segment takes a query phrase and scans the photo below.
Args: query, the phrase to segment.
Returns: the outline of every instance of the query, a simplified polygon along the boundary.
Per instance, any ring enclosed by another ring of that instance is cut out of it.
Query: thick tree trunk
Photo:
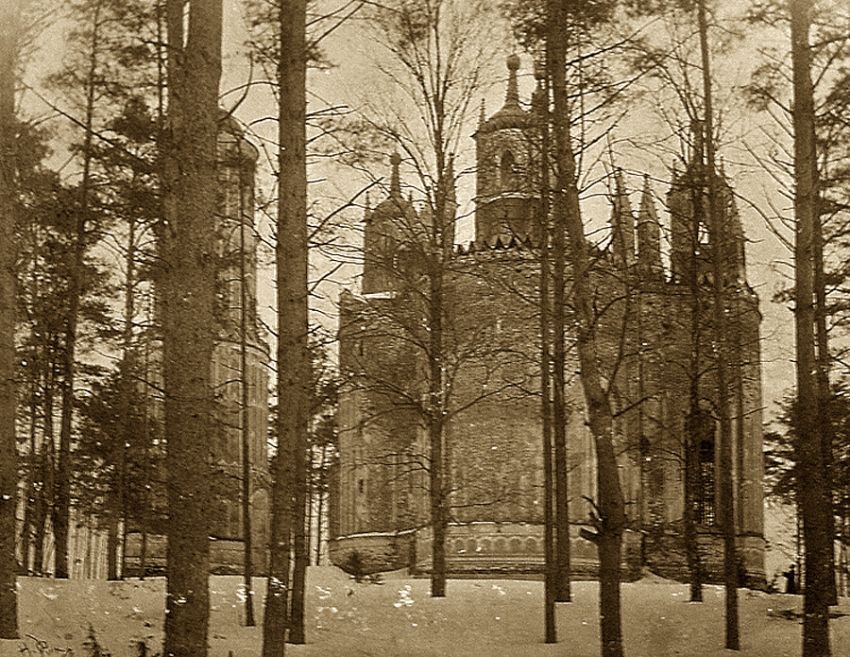
[[[288,643],[300,645],[306,643],[304,610],[306,586],[306,574],[309,558],[309,540],[308,536],[309,522],[309,515],[307,511],[308,501],[308,480],[306,464],[306,448],[301,451],[300,458],[296,458],[294,465],[296,482],[294,503],[296,508],[293,516],[294,530],[293,569],[293,577],[290,610],[290,625]]]
[[[166,606],[164,654],[170,657],[206,657],[209,613],[209,547],[208,516],[211,497],[209,439],[213,432],[212,420],[214,403],[211,381],[211,366],[215,337],[214,305],[216,281],[214,232],[210,230],[210,219],[216,215],[216,153],[218,126],[218,92],[221,70],[222,0],[189,0],[187,40],[183,38],[184,10],[183,0],[168,0],[169,93],[167,137],[162,145],[162,182],[166,223],[162,237],[163,354],[168,485],[168,529]]]
[[[576,176],[576,164],[571,142],[566,75],[566,11],[569,0],[548,0],[547,68],[551,80],[554,104],[553,122],[556,150],[557,181],[555,198],[554,231],[566,230],[573,275],[573,301],[577,323],[577,350],[590,428],[594,441],[597,460],[598,512],[596,539],[599,557],[601,654],[605,657],[623,657],[620,599],[620,571],[622,540],[626,522],[625,505],[614,448],[613,415],[597,361],[596,319],[592,308],[592,292],[588,278],[590,270],[590,257],[580,210]],[[562,202],[558,201],[560,195],[565,197]]]
[[[799,436],[797,441],[798,481],[798,496],[802,519],[805,550],[805,582],[803,632],[803,657],[824,657],[830,655],[828,607],[829,602],[828,562],[822,546],[829,543],[829,507],[824,478],[823,442],[820,435],[819,408],[817,389],[814,326],[814,230],[817,207],[816,162],[816,147],[814,137],[814,104],[811,74],[811,53],[809,40],[812,6],[811,0],[791,0],[790,5],[794,98],[793,108],[795,199],[795,316]]]
[[[720,432],[719,495],[724,548],[725,622],[725,648],[733,650],[740,650],[737,591],[738,585],[738,557],[736,547],[736,536],[733,483],[732,434],[729,405],[731,400],[728,378],[727,325],[723,253],[723,246],[727,231],[721,223],[723,217],[718,202],[714,140],[714,128],[708,31],[705,0],[700,0],[697,7],[700,39],[705,118],[706,169],[708,192],[708,210],[707,223],[712,245],[713,285],[713,313],[715,337],[715,362],[717,393],[717,410]]]
[[[290,553],[293,532],[303,534],[303,523],[295,526],[299,498],[303,509],[303,497],[296,494],[297,488],[303,490],[303,481],[298,481],[296,459],[304,459],[308,426],[311,391],[308,343],[308,257],[306,147],[306,0],[279,0],[279,19],[280,59],[278,63],[279,109],[279,180],[276,257],[278,332],[277,363],[277,381],[280,412],[277,417],[278,451],[275,459],[272,499],[270,562],[263,631],[262,657],[281,657],[284,653],[290,573]]]
[[[0,233],[3,237],[0,241],[0,639],[13,639],[18,637],[16,537],[16,510],[18,499],[18,485],[16,435],[16,364],[15,341],[16,289],[16,242],[13,236],[17,234],[17,206],[15,158],[16,129],[15,108],[15,68],[19,19],[19,7],[17,3],[4,3],[0,9]]]

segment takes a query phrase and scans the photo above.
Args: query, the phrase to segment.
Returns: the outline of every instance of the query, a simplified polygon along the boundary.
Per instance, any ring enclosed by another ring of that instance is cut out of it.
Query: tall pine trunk
[[[802,657],[827,657],[830,653],[828,608],[829,603],[828,561],[823,546],[830,543],[828,493],[825,489],[823,443],[820,433],[818,392],[816,379],[814,289],[814,232],[817,208],[817,190],[815,128],[815,116],[811,67],[810,37],[812,5],[811,0],[791,0],[790,5],[794,97],[793,108],[795,196],[795,315],[798,416],[797,462],[798,468],[798,496],[802,519],[805,554],[805,579]]]
[[[187,30],[184,44],[184,2],[171,0],[167,4],[169,56],[168,69],[169,99],[166,133],[161,151],[165,217],[161,246],[162,265],[163,349],[168,512],[166,609],[164,654],[170,657],[206,657],[209,611],[209,548],[208,517],[211,500],[209,438],[213,433],[213,393],[211,383],[211,366],[215,337],[216,244],[210,221],[216,214],[217,181],[216,156],[218,125],[218,91],[221,72],[222,0],[189,0]]]
[[[550,194],[550,159],[551,145],[549,125],[550,117],[550,93],[548,77],[544,72],[542,86],[538,95],[541,129],[540,139],[541,169],[540,173],[541,215],[540,278],[539,282],[541,351],[540,356],[541,382],[541,416],[543,465],[544,473],[543,479],[544,571],[544,641],[548,644],[557,643],[557,629],[555,613],[556,591],[558,572],[555,551],[555,509],[553,497],[551,379],[551,335],[550,324],[552,310],[550,300]]]
[[[16,161],[15,76],[19,19],[19,7],[17,3],[4,3],[0,8],[0,236],[0,302],[0,639],[13,639],[18,637],[17,616],[16,510],[18,499],[18,481],[15,425],[16,421],[16,364],[15,341],[16,289],[16,244],[18,200],[16,190]]]
[[[447,580],[446,539],[448,531],[448,510],[450,483],[448,475],[451,466],[446,439],[446,397],[444,371],[444,287],[445,261],[451,251],[451,245],[446,243],[450,218],[448,212],[448,191],[454,180],[449,181],[444,136],[441,130],[443,117],[438,120],[433,138],[436,169],[438,173],[434,203],[434,219],[429,237],[428,270],[427,322],[428,332],[428,400],[427,427],[429,443],[429,496],[432,531],[430,593],[432,597],[445,597]]]
[[[553,292],[552,325],[552,419],[554,446],[556,545],[557,572],[556,589],[556,601],[561,602],[571,602],[570,526],[569,513],[568,462],[566,432],[565,372],[566,368],[566,332],[565,327],[567,307],[566,300],[566,239],[564,223],[556,220],[552,237],[552,282]],[[559,191],[554,197],[555,215],[563,217],[566,211],[564,194]]]
[[[298,488],[303,489],[304,481],[298,481],[296,459],[304,460],[311,393],[308,342],[308,254],[306,150],[306,0],[279,0],[278,123],[278,161],[279,179],[276,258],[278,332],[277,359],[277,385],[280,411],[277,416],[278,449],[274,462],[271,515],[270,561],[263,631],[262,657],[281,657],[285,651],[287,608],[290,579],[290,554],[293,532],[303,534],[303,523],[296,524],[298,499],[303,509],[303,496],[295,494]]]
[[[249,380],[247,359],[248,319],[247,305],[248,301],[246,257],[246,232],[248,228],[244,214],[245,196],[241,170],[239,176],[239,237],[240,313],[239,317],[240,327],[239,335],[240,375],[240,393],[241,397],[240,414],[241,464],[241,503],[243,550],[243,583],[245,594],[245,626],[252,627],[256,625],[254,611],[253,588],[253,551],[251,505],[252,472],[249,394]]]
[[[725,648],[733,650],[740,650],[737,591],[738,585],[738,559],[736,543],[732,462],[732,431],[729,405],[731,397],[728,375],[727,326],[723,244],[728,230],[722,224],[723,215],[718,203],[714,138],[713,97],[708,39],[708,30],[705,0],[700,0],[697,7],[700,42],[705,119],[706,173],[707,178],[708,208],[707,225],[712,246],[713,294],[713,314],[715,337],[715,364],[717,395],[716,405],[720,431],[719,493],[724,552],[725,621]]]
[[[829,605],[838,604],[836,581],[834,541],[836,534],[834,500],[833,448],[835,440],[835,429],[831,412],[832,404],[832,394],[830,382],[831,361],[827,323],[828,312],[824,262],[824,238],[820,207],[819,188],[819,174],[816,167],[814,174],[818,193],[814,215],[813,236],[813,250],[814,268],[813,281],[815,292],[815,323],[817,370],[817,382],[824,477],[829,507],[829,546],[824,546],[827,553],[829,576]]]
[[[690,266],[687,271],[690,299],[690,331],[691,347],[689,365],[689,407],[683,446],[684,482],[683,534],[689,578],[690,602],[702,602],[702,568],[695,514],[695,493],[699,479],[699,466],[697,457],[699,446],[701,423],[700,391],[702,324],[702,291],[699,281],[698,260],[700,227],[704,225],[703,180],[692,181],[691,197],[692,221],[690,240]],[[700,123],[698,135],[694,130],[694,150],[699,162],[704,162],[702,127]]]
[[[589,247],[584,233],[577,186],[575,157],[571,141],[570,115],[566,79],[567,7],[570,0],[548,0],[547,69],[551,80],[554,105],[553,123],[556,151],[557,178],[553,222],[555,234],[560,230],[566,231],[573,277],[573,301],[577,323],[577,350],[590,430],[594,440],[597,461],[598,513],[596,539],[599,560],[601,653],[603,657],[623,657],[620,593],[622,541],[626,523],[625,506],[614,447],[613,414],[603,382],[597,358],[598,349],[593,305],[593,293],[589,282],[590,264]]]
[[[99,64],[101,15],[102,2],[96,2],[92,8],[91,31],[87,61],[84,116],[83,123],[84,134],[82,148],[83,166],[79,192],[79,204],[75,211],[75,228],[73,239],[72,261],[68,276],[68,302],[65,319],[64,354],[58,463],[56,469],[56,477],[52,521],[55,546],[54,563],[54,576],[58,578],[68,578],[68,546],[71,499],[72,454],[71,448],[75,403],[76,357],[80,307],[83,288],[83,274],[87,244],[93,183],[92,176],[93,152],[92,154],[94,116],[98,83],[96,77]]]
[[[324,505],[325,489],[327,485],[327,445],[323,444],[320,448],[320,457],[318,473],[317,490],[316,532],[315,561],[315,565],[321,565],[322,532]]]

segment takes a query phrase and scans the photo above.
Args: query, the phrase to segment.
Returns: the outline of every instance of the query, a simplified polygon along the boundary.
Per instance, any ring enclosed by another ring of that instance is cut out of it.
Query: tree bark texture
[[[572,298],[577,320],[577,347],[580,370],[590,428],[594,441],[597,460],[598,511],[596,540],[599,559],[601,653],[603,657],[623,657],[620,586],[622,538],[626,523],[625,506],[614,447],[613,414],[597,360],[596,323],[592,303],[592,292],[588,278],[590,267],[589,247],[584,232],[577,188],[575,155],[572,148],[566,75],[567,11],[569,0],[548,0],[547,69],[552,82],[553,104],[553,130],[555,139],[557,176],[553,222],[553,231],[565,230],[569,247],[569,256],[573,274]]]
[[[55,547],[54,560],[54,577],[59,578],[68,578],[68,543],[70,519],[72,454],[71,448],[75,403],[76,354],[80,305],[82,293],[84,261],[87,249],[87,233],[89,226],[92,184],[92,159],[93,129],[96,93],[98,84],[95,78],[99,64],[100,46],[101,2],[96,2],[92,9],[90,42],[87,56],[88,66],[85,91],[84,132],[82,148],[83,168],[79,191],[79,205],[75,210],[75,223],[73,259],[69,272],[67,314],[65,318],[64,355],[58,463],[57,462],[52,522]]]
[[[794,98],[793,109],[795,198],[795,320],[799,425],[797,442],[798,482],[798,497],[802,518],[805,553],[805,579],[802,657],[824,657],[830,655],[828,607],[829,599],[828,564],[823,546],[830,543],[828,492],[825,488],[823,446],[820,430],[815,349],[814,268],[814,230],[817,207],[815,117],[811,67],[810,37],[812,4],[811,0],[791,0],[790,5]]]
[[[552,334],[550,328],[551,317],[549,247],[551,229],[550,222],[550,157],[551,145],[549,125],[550,117],[550,93],[548,77],[544,75],[540,98],[541,126],[540,144],[541,162],[540,192],[542,197],[540,264],[540,284],[541,394],[541,415],[543,464],[544,538],[544,641],[548,644],[557,643],[557,630],[555,608],[558,571],[555,552],[555,509],[553,497],[551,371],[551,346]]]
[[[167,576],[164,656],[171,657],[206,657],[209,611],[209,548],[208,515],[211,500],[209,438],[213,433],[214,398],[211,383],[211,363],[216,336],[214,310],[216,278],[215,238],[209,222],[216,214],[216,153],[218,126],[218,92],[221,70],[222,0],[189,0],[186,36],[184,44],[184,3],[180,0],[168,0],[169,90],[168,122],[162,152],[162,185],[164,192],[165,223],[161,244],[162,268],[163,340],[168,517]]]
[[[272,498],[270,562],[263,631],[262,657],[280,657],[284,654],[290,574],[290,553],[293,533],[303,535],[303,523],[296,525],[297,505],[304,506],[303,489],[305,481],[296,479],[304,470],[311,390],[310,364],[308,346],[308,243],[307,220],[306,133],[306,0],[279,0],[280,59],[278,63],[279,104],[279,183],[276,254],[278,331],[277,362],[277,382],[280,412],[277,417],[278,450],[274,463]]]
[[[15,74],[18,43],[19,6],[15,3],[3,3],[0,7],[0,236],[0,346],[0,639],[13,639],[18,637],[17,618],[16,508],[18,500],[18,483],[16,437],[16,365],[15,340],[16,290],[16,242],[18,199],[16,191],[15,151],[16,133],[15,100]]]
[[[833,451],[835,440],[835,429],[831,412],[832,402],[832,394],[830,380],[831,358],[829,348],[827,297],[824,264],[824,238],[820,207],[819,174],[816,166],[814,173],[817,205],[814,213],[813,240],[814,269],[813,280],[815,291],[815,333],[816,337],[817,381],[824,478],[829,506],[829,544],[824,546],[828,563],[829,605],[838,605],[835,561],[834,540],[836,536],[833,463]]]
[[[253,628],[256,624],[254,610],[253,587],[253,551],[251,505],[252,473],[249,394],[248,355],[248,300],[246,260],[246,232],[250,227],[243,215],[245,198],[241,171],[239,177],[239,251],[240,333],[239,355],[240,359],[240,429],[241,451],[241,504],[243,548],[243,575],[245,618],[245,625]]]
[[[708,208],[707,225],[712,246],[713,296],[713,313],[715,337],[715,362],[717,397],[716,410],[719,422],[720,444],[719,474],[720,482],[719,494],[724,550],[725,618],[725,648],[733,650],[740,650],[737,591],[738,585],[738,562],[734,506],[734,495],[732,430],[729,405],[731,400],[728,372],[727,323],[723,252],[726,228],[720,224],[724,215],[718,205],[714,136],[713,104],[706,4],[704,0],[700,0],[697,5],[701,56],[705,119],[706,172],[707,178]]]

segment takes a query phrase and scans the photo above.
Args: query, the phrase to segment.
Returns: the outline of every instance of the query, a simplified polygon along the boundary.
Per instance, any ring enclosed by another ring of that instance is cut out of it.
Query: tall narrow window
[[[505,151],[502,156],[500,164],[500,186],[504,189],[513,187],[515,180],[515,160],[513,154],[509,151]]]
[[[715,450],[715,420],[707,413],[702,413],[698,425],[694,443],[696,447],[696,469],[694,498],[696,521],[701,524],[712,525],[716,523]]]

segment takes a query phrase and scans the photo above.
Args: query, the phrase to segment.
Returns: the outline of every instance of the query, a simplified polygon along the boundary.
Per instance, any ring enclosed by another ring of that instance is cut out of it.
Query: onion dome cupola
[[[412,202],[402,195],[400,171],[401,156],[395,152],[390,159],[392,168],[389,192],[388,196],[373,209],[367,206],[364,216],[364,265],[361,289],[363,294],[389,293],[398,290],[400,277],[403,273],[405,253],[409,251],[417,229],[417,217]]]
[[[477,242],[492,243],[499,237],[506,243],[512,238],[525,239],[534,238],[538,232],[539,193],[535,187],[536,170],[537,128],[533,114],[521,106],[518,85],[519,56],[514,54],[507,58],[508,82],[504,106],[487,119],[483,111],[475,136],[477,155],[477,180],[475,225]]]

